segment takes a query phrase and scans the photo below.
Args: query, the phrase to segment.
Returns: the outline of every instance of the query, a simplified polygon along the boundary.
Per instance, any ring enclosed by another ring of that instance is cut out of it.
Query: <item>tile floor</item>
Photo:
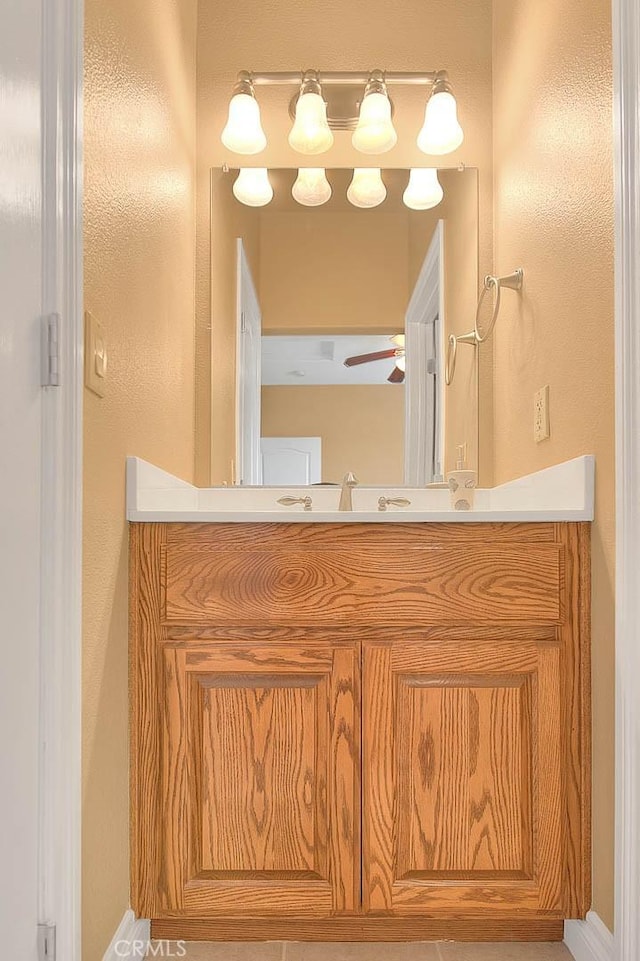
[[[401,943],[275,942],[260,943],[252,942],[163,942],[154,945],[154,953],[149,953],[148,958],[182,958],[186,961],[572,961],[572,956],[562,942],[529,943],[505,943],[423,942]]]

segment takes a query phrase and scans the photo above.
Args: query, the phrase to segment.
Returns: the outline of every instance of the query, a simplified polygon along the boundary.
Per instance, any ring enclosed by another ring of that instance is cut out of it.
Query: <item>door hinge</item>
[[[38,923],[38,955],[39,961],[55,961],[56,955],[56,925],[48,922]]]
[[[42,331],[42,386],[60,386],[59,349],[60,315],[55,312],[43,318]]]
[[[427,374],[434,375],[437,373],[437,369],[436,362],[434,358],[429,358],[427,361],[426,370]]]
[[[241,325],[240,327],[241,333],[246,333],[247,328],[246,326],[246,322],[245,313],[241,311]]]

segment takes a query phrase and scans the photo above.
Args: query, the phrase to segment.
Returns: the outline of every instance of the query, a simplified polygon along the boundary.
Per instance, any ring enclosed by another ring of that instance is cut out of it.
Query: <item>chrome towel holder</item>
[[[524,274],[523,268],[517,268],[510,274],[498,277],[489,274],[485,276],[482,290],[478,302],[473,330],[463,335],[449,334],[445,371],[445,380],[447,387],[452,384],[455,373],[457,350],[458,344],[467,344],[476,347],[489,339],[495,327],[499,312],[501,297],[501,289],[504,287],[518,291],[522,289]],[[495,290],[495,300],[491,319],[484,333],[479,330],[479,317],[486,295],[490,290]]]

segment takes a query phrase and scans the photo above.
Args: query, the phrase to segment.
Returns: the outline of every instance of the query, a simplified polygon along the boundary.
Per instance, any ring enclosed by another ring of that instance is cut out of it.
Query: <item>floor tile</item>
[[[528,942],[480,943],[440,942],[439,947],[442,961],[572,961],[572,956],[568,950],[562,942]]]
[[[282,961],[284,951],[282,942],[228,942],[164,941],[154,943],[155,954],[151,953],[146,957],[150,960],[159,961],[225,961]]]
[[[433,942],[296,942],[288,942],[286,946],[285,961],[439,961],[437,945]]]

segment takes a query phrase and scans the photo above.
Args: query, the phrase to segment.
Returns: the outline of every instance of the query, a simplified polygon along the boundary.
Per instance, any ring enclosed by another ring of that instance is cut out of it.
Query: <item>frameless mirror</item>
[[[273,199],[266,206],[252,207],[238,201],[232,192],[238,171],[212,170],[212,403],[227,434],[214,433],[212,459],[233,454],[235,483],[290,485],[340,482],[346,471],[353,471],[361,484],[397,486],[439,482],[454,465],[455,449],[464,444],[467,466],[477,468],[477,349],[460,347],[454,383],[445,387],[444,356],[449,332],[461,333],[473,325],[478,279],[478,189],[476,169],[441,169],[438,174],[444,195],[438,206],[421,211],[408,208],[402,200],[409,181],[409,170],[381,170],[387,198],[374,208],[356,207],[347,198],[354,171],[345,169],[327,170],[331,198],[317,207],[299,204],[291,193],[299,171],[289,169],[269,170]]]

